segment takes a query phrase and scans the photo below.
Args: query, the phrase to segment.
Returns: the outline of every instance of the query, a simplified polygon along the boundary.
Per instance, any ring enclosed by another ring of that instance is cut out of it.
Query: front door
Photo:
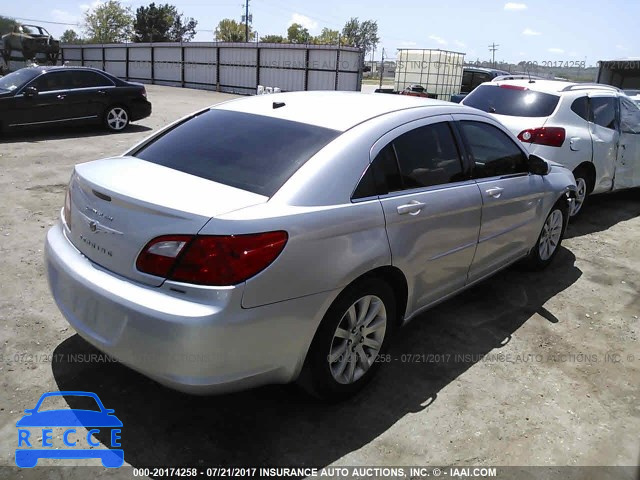
[[[455,115],[473,165],[473,175],[482,196],[482,222],[475,256],[469,272],[468,282],[472,282],[493,273],[498,269],[526,254],[535,243],[540,226],[539,221],[545,188],[543,178],[529,173],[527,156],[517,143],[500,128],[475,116],[465,115]]]

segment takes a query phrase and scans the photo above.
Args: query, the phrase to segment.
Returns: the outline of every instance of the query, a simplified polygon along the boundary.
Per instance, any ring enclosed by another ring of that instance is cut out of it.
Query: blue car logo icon
[[[122,466],[124,459],[124,450],[115,447],[120,447],[120,437],[122,422],[113,414],[114,410],[105,408],[97,395],[91,392],[73,391],[61,391],[44,393],[34,408],[25,410],[25,414],[16,424],[18,431],[18,447],[15,452],[15,459],[17,467],[26,468],[35,467],[39,459],[43,458],[56,459],[84,459],[99,458],[105,468],[116,468]],[[95,400],[99,410],[72,409],[65,409],[38,411],[47,397],[66,396],[89,397]],[[90,447],[98,447],[102,444],[93,440],[92,435],[104,430],[110,429],[111,448],[76,448],[79,442],[77,427],[83,427],[87,429],[86,442]],[[54,449],[53,440],[53,428],[64,428],[61,438],[63,442],[64,448]],[[36,434],[42,437],[37,439]]]

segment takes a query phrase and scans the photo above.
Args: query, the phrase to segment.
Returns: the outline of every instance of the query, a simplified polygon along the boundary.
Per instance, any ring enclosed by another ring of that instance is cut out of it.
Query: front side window
[[[616,127],[616,110],[615,106],[616,101],[616,97],[593,97],[591,100],[590,121],[602,127],[614,130]]]
[[[37,78],[31,85],[36,87],[39,92],[44,92],[62,90],[73,88],[73,83],[72,76],[70,71],[58,71],[54,72],[49,72]]]
[[[632,101],[626,98],[621,98],[620,111],[621,131],[624,133],[640,134],[640,107]]]
[[[483,122],[469,121],[461,121],[460,125],[468,146],[474,165],[474,178],[481,178],[519,174],[528,172],[528,164],[526,156],[518,146],[503,131],[492,125]]]

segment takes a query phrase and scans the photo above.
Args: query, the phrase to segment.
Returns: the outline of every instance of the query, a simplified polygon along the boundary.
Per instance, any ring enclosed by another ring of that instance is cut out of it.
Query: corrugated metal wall
[[[362,51],[356,48],[314,45],[250,43],[191,42],[187,43],[144,43],[130,44],[80,45],[62,44],[63,60],[72,65],[81,65],[100,68],[121,78],[148,83],[217,90],[224,92],[244,94],[255,94],[258,85],[278,87],[283,91],[314,90],[344,90],[359,91],[362,77]]]

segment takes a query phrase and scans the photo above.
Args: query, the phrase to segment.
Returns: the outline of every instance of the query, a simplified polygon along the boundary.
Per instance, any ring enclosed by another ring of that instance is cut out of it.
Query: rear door
[[[434,117],[404,125],[388,133],[375,144],[371,152],[373,160],[372,167],[383,189],[380,199],[385,217],[393,264],[407,273],[410,289],[413,293],[408,306],[409,312],[424,307],[463,287],[475,250],[480,225],[481,195],[463,165],[450,123],[453,117],[446,115]]]
[[[620,137],[614,183],[614,189],[620,189],[640,186],[640,108],[631,100],[624,97],[620,97]]]
[[[609,93],[589,93],[590,105],[590,120],[589,125],[593,148],[593,162],[597,173],[595,182],[594,193],[612,190],[618,154],[619,133],[617,122],[617,97]]]
[[[501,267],[524,255],[533,246],[539,227],[544,189],[544,182],[541,176],[529,174],[527,156],[519,145],[498,126],[471,115],[454,115],[464,138],[466,148],[473,166],[473,175],[482,196],[482,222],[475,256],[469,272],[469,281],[472,282],[492,273]]]
[[[67,94],[67,100],[68,107],[73,114],[73,117],[79,119],[95,119],[101,116],[107,106],[109,97],[115,86],[113,82],[100,73],[89,70],[71,70],[71,75],[72,87]]]

